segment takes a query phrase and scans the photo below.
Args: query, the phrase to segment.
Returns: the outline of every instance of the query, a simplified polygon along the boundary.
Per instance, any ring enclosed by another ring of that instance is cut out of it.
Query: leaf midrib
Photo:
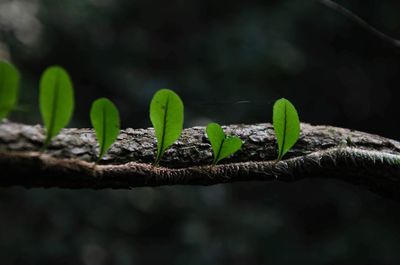
[[[280,156],[279,159],[281,159],[282,158],[284,154],[283,153],[285,145],[286,140],[287,120],[287,104],[288,103],[284,102],[284,124],[283,131],[282,144],[280,152]]]
[[[3,91],[5,83],[5,77],[1,79],[0,88],[0,92]],[[4,75],[5,69],[4,71],[4,67],[0,67],[0,77]],[[1,100],[0,98],[0,102],[1,104]]]
[[[106,107],[104,103],[102,108],[103,122],[102,126],[103,134],[103,138],[101,144],[99,159],[100,160],[104,154],[104,152],[106,141],[107,134],[106,131],[106,126],[107,121],[106,112]]]
[[[48,132],[46,143],[47,144],[48,144],[52,137],[54,133],[53,131],[55,126],[55,121],[57,113],[57,105],[59,93],[60,86],[59,85],[59,74],[58,72],[55,76],[55,89],[52,101],[51,112],[51,116]]]
[[[165,105],[165,110],[163,120],[163,126],[162,135],[160,143],[160,148],[159,153],[157,159],[157,163],[158,163],[162,155],[164,149],[165,139],[165,135],[167,124],[167,119],[169,103],[169,98],[170,96],[168,94]]]

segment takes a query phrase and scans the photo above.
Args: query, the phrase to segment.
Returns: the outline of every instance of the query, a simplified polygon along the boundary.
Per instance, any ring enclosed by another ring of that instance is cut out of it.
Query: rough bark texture
[[[151,166],[155,156],[156,144],[153,129],[127,129],[122,132],[113,146],[98,166],[95,164],[98,148],[93,131],[89,129],[66,129],[54,139],[48,150],[42,152],[41,148],[44,138],[43,127],[4,122],[0,126],[0,166],[1,172],[0,187],[14,186],[35,187],[88,188],[100,189],[105,188],[127,188],[143,186],[177,185],[208,185],[238,181],[294,181],[306,178],[337,178],[369,189],[384,196],[399,199],[400,189],[400,143],[378,136],[356,131],[328,126],[313,126],[303,123],[301,137],[296,145],[287,155],[283,161],[276,162],[277,150],[272,124],[234,125],[224,127],[227,134],[238,135],[244,142],[243,149],[225,161],[221,165],[211,166],[212,154],[210,145],[205,135],[203,127],[195,127],[184,130],[181,139],[167,151],[159,167]]]

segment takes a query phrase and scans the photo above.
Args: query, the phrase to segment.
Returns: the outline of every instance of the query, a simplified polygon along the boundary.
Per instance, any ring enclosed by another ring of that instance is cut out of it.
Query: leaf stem
[[[226,137],[225,135],[220,144],[220,145],[219,149],[214,159],[213,164],[214,165],[216,165],[218,163],[221,151],[226,138]]]

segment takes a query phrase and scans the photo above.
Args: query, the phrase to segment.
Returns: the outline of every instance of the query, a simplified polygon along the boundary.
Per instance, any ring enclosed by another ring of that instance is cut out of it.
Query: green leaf
[[[275,102],[273,109],[273,124],[278,143],[279,152],[278,156],[278,160],[281,160],[284,155],[293,147],[299,138],[300,134],[300,123],[297,111],[291,102],[283,98]]]
[[[56,136],[60,131],[63,128],[68,124],[72,116],[74,105],[74,94],[72,82],[67,72],[62,67],[54,66],[47,69],[43,74],[40,81],[40,87],[39,104],[42,117],[46,130],[45,148],[50,143],[52,138]]]
[[[17,69],[13,65],[3,61],[0,61],[0,120],[6,117],[9,113],[11,111],[15,108],[17,103],[19,91],[19,87],[20,75]]]
[[[209,123],[206,129],[207,135],[210,141],[213,150],[214,156],[213,165],[217,164],[221,160],[231,155],[240,150],[242,144],[242,140],[238,137],[230,136],[226,136],[223,130],[219,124],[215,123]]]
[[[90,115],[92,125],[95,131],[98,142],[100,147],[98,160],[102,160],[101,159],[115,141],[120,133],[120,121],[119,112],[115,105],[109,100],[105,98],[100,98],[95,101],[92,105]]]
[[[154,96],[151,102],[150,107],[150,119],[154,127],[157,140],[157,156],[155,161],[155,165],[157,165],[167,148],[168,148],[179,138],[183,128],[184,114],[184,108],[183,103],[179,96],[171,90],[167,89],[160,89]]]

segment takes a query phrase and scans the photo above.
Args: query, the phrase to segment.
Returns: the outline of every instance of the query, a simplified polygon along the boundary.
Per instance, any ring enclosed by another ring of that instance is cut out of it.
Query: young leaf
[[[171,145],[179,138],[183,128],[184,114],[184,108],[183,103],[179,96],[171,90],[167,89],[160,89],[154,96],[151,102],[150,107],[150,118],[154,128],[157,140],[157,156],[155,162],[156,166],[159,162],[166,149]]]
[[[19,87],[20,75],[17,69],[11,64],[7,63],[3,61],[0,61],[0,120],[6,117],[16,106],[18,98]]]
[[[74,107],[74,95],[73,86],[69,76],[63,68],[56,66],[54,66],[47,69],[42,76],[40,82],[40,90],[39,101],[40,109],[46,130],[46,138],[44,146],[46,147],[51,141],[51,139],[57,135],[61,129],[67,125],[71,119]]]
[[[215,123],[209,123],[206,129],[207,135],[211,143],[214,155],[213,165],[217,164],[221,160],[240,150],[242,143],[241,139],[238,137],[226,136],[223,130],[219,124]]]
[[[114,104],[109,100],[105,98],[100,98],[95,101],[92,105],[90,115],[92,125],[95,130],[96,136],[100,147],[98,160],[102,160],[101,159],[115,141],[120,133],[120,119],[118,110]]]
[[[273,124],[278,143],[279,152],[278,156],[278,160],[281,160],[284,155],[292,148],[299,138],[300,134],[300,123],[297,111],[291,102],[283,98],[275,102],[273,109]]]

